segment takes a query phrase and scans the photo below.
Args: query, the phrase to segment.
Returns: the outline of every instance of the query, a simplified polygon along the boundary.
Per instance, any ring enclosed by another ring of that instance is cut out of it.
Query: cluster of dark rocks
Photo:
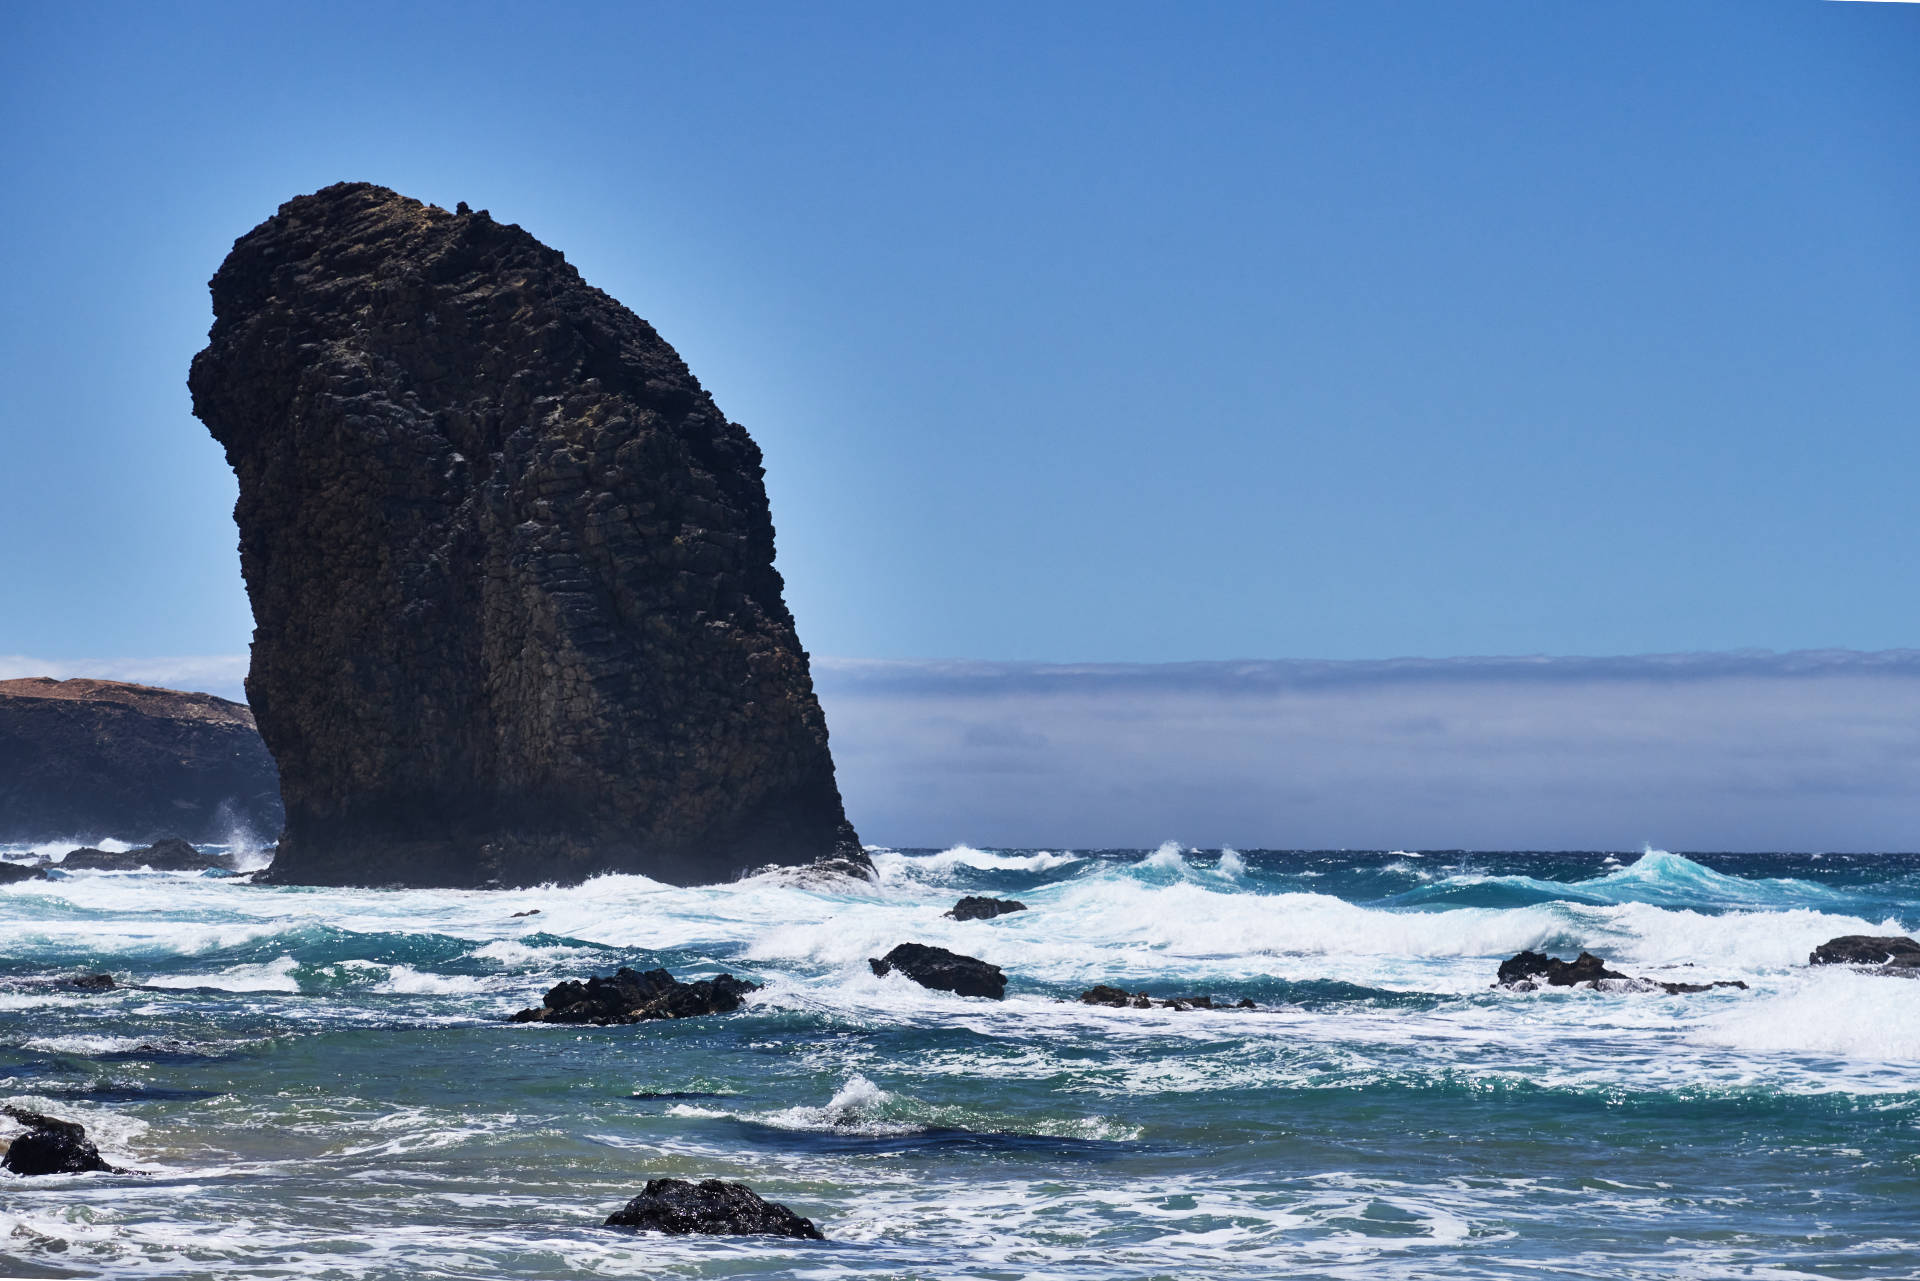
[[[624,966],[613,975],[562,982],[548,991],[541,1006],[522,1010],[512,1016],[512,1022],[611,1025],[730,1012],[739,1008],[745,994],[759,989],[761,985],[736,978],[726,973],[689,983],[678,982],[665,968],[640,973]]]
[[[1198,1009],[1255,1009],[1258,1005],[1249,998],[1243,998],[1237,1002],[1215,1001],[1211,996],[1200,996],[1169,998],[1155,998],[1144,992],[1131,992],[1109,985],[1098,985],[1080,994],[1079,1001],[1084,1004],[1137,1009],[1161,1008],[1179,1011]]]
[[[69,871],[234,871],[234,863],[230,856],[202,851],[183,839],[169,836],[148,846],[121,851],[110,851],[93,847],[81,847],[70,852],[58,863],[40,859],[32,863],[0,863],[0,885],[37,878],[47,879],[48,870]]]
[[[106,1162],[79,1123],[57,1119],[40,1113],[8,1105],[0,1108],[0,1113],[26,1127],[26,1132],[13,1139],[0,1161],[0,1168],[18,1175],[30,1176],[95,1172],[128,1173]]]
[[[1671,995],[1699,993],[1719,988],[1746,990],[1749,985],[1739,980],[1720,980],[1703,983],[1657,980],[1632,976],[1609,968],[1603,959],[1584,950],[1571,962],[1527,949],[1500,964],[1494,985],[1516,991],[1529,991],[1544,987],[1583,987],[1599,991],[1634,992],[1660,991]],[[1840,936],[1816,947],[1809,957],[1809,965],[1846,965],[1867,973],[1920,978],[1920,942],[1909,936]]]
[[[1530,991],[1542,987],[1587,987],[1593,990],[1623,992],[1644,992],[1661,991],[1671,995],[1698,993],[1724,987],[1745,990],[1748,985],[1741,980],[1720,980],[1703,983],[1694,983],[1636,978],[1608,968],[1603,959],[1584,950],[1571,962],[1528,950],[1520,952],[1500,965],[1494,985],[1517,991]]]

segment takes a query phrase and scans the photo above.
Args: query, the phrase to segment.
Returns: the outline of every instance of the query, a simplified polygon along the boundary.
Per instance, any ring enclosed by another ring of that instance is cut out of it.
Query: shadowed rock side
[[[240,826],[265,839],[280,830],[282,817],[275,766],[246,706],[213,696],[101,680],[35,678],[0,681],[0,840],[15,842],[116,838],[140,842],[178,834],[197,841],[225,842]]]
[[[211,282],[216,323],[189,377],[195,406],[238,474],[241,560],[256,620],[248,697],[279,767],[288,819],[272,875],[275,881],[466,886],[571,881],[602,871],[633,871],[682,884],[723,879],[749,868],[838,857],[868,865],[843,810],[808,664],[783,599],[759,451],[648,324],[584,281],[559,253],[483,212],[447,212],[368,184],[341,184],[295,200],[240,240]]]

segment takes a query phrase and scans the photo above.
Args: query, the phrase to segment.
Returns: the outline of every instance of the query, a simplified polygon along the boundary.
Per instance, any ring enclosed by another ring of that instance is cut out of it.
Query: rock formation
[[[25,1132],[12,1140],[0,1162],[0,1168],[15,1174],[30,1176],[95,1172],[126,1173],[104,1161],[82,1125],[9,1105],[0,1108],[0,1113],[25,1127]]]
[[[1495,986],[1517,991],[1532,991],[1544,986],[1584,987],[1590,990],[1617,992],[1663,992],[1669,995],[1702,993],[1721,988],[1748,990],[1748,985],[1742,980],[1720,980],[1703,983],[1658,980],[1630,976],[1607,968],[1602,958],[1584,951],[1571,963],[1541,953],[1525,950],[1501,963],[1498,969]]]
[[[1843,964],[1858,967],[1878,967],[1879,972],[1920,975],[1920,943],[1908,936],[1873,936],[1852,935],[1836,937],[1818,946],[1809,956],[1809,965]]]
[[[980,896],[964,896],[944,916],[956,920],[976,920],[993,919],[1001,915],[1027,910],[1026,905],[1016,900],[1006,900]]]
[[[685,1180],[666,1178],[649,1180],[642,1192],[607,1218],[605,1225],[655,1231],[670,1235],[766,1235],[813,1240],[825,1239],[811,1220],[796,1214],[783,1204],[767,1201],[742,1184],[710,1179],[695,1184]]]
[[[777,572],[760,453],[648,324],[584,280],[560,253],[484,212],[448,212],[367,184],[341,184],[291,201],[238,242],[211,282],[215,323],[189,378],[195,406],[238,474],[241,564],[256,618],[248,696],[280,771],[287,823],[271,878],[289,882],[467,886],[572,881],[603,871],[631,871],[681,883],[721,880],[753,867],[839,857],[867,865],[835,784],[825,724]]]
[[[225,842],[240,828],[267,839],[280,829],[282,816],[274,764],[247,707],[214,696],[99,680],[34,678],[0,681],[0,841],[97,840],[107,838],[148,841],[179,834],[193,840]]]
[[[150,846],[122,851],[107,851],[96,848],[80,848],[67,853],[56,866],[63,871],[93,870],[98,871],[183,871],[232,870],[233,862],[230,857],[202,852],[187,842],[176,838],[166,838]]]
[[[883,958],[868,958],[873,974],[883,977],[896,970],[919,985],[964,996],[979,996],[997,1000],[1005,998],[1006,978],[1000,967],[944,948],[909,942],[897,945]]]
[[[1161,1008],[1179,1011],[1198,1009],[1212,1010],[1243,1009],[1257,1009],[1257,1004],[1249,998],[1243,998],[1237,1002],[1222,1001],[1216,1002],[1211,996],[1200,996],[1160,999],[1143,992],[1132,993],[1118,987],[1102,984],[1083,992],[1079,998],[1080,1003],[1113,1007],[1142,1009]]]
[[[611,1025],[730,1012],[740,1007],[743,995],[760,989],[759,984],[734,978],[729,972],[690,983],[679,982],[664,968],[641,973],[624,966],[612,976],[592,976],[585,981],[567,980],[548,990],[541,1006],[524,1009],[512,1016],[511,1022]]]

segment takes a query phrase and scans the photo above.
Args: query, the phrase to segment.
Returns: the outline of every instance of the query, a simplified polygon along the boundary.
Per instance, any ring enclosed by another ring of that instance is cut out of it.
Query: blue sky
[[[808,647],[850,658],[1111,661],[1900,647],[1916,637],[1911,520],[1920,399],[1920,7],[1821,3],[1422,3],[974,6],[8,5],[0,15],[0,225],[10,264],[0,331],[2,653],[92,658],[239,653],[251,626],[234,556],[231,475],[188,408],[184,373],[210,322],[204,284],[232,241],[290,195],[353,177],[522,223],[656,325],[765,449],[782,566]]]

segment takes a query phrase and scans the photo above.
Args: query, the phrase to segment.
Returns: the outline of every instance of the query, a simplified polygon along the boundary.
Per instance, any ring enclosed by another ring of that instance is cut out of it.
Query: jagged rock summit
[[[866,862],[841,806],[823,718],[777,572],[760,452],[653,329],[519,227],[353,182],[294,199],[239,241],[211,282],[215,323],[189,377],[195,407],[237,472],[241,562],[256,620],[248,694],[261,733],[279,765],[287,822],[271,877],[286,882],[464,886],[572,881],[603,871],[632,871],[683,884],[724,879],[750,868],[836,857]]]

